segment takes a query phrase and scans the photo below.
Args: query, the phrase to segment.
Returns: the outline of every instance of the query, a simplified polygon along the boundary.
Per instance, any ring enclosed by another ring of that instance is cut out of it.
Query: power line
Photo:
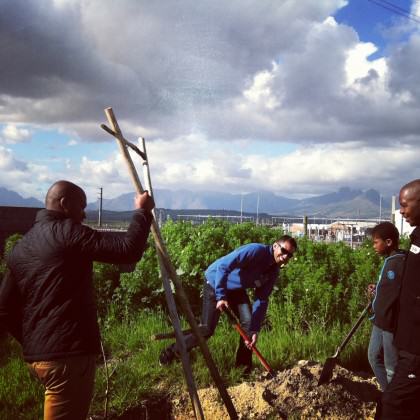
[[[420,17],[415,14],[388,1],[384,0],[367,0],[370,1],[370,2],[391,12],[399,15],[404,17],[417,23],[420,23]]]
[[[408,10],[401,7],[393,3],[386,0],[378,0],[381,2],[387,4],[391,7],[395,9],[397,9],[406,14],[411,15],[413,14]],[[414,14],[413,16],[415,16]]]

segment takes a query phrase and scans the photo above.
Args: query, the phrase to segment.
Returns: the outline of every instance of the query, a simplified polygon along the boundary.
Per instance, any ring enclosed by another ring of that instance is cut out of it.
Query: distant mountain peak
[[[43,208],[45,204],[35,198],[31,197],[27,198],[24,198],[19,194],[11,190],[9,190],[3,187],[0,187],[0,206],[5,206],[28,207],[36,207]]]

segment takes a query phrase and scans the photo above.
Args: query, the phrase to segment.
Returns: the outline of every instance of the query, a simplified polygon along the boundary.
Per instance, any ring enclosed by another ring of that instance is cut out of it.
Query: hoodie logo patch
[[[416,246],[417,245],[412,244],[410,248],[410,252],[414,253],[415,254],[419,254],[420,252],[420,247]]]
[[[391,270],[387,272],[387,276],[388,280],[392,280],[391,281],[395,279],[395,272]]]

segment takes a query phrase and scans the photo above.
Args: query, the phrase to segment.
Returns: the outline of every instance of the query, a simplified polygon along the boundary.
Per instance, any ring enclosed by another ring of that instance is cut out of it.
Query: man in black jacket
[[[68,181],[58,181],[49,188],[46,198],[46,208],[38,213],[34,226],[16,245],[6,260],[9,270],[0,297],[0,330],[2,319],[7,319],[7,312],[14,312],[14,318],[19,307],[20,331],[13,322],[8,328],[22,344],[23,356],[32,371],[45,387],[44,418],[50,420],[56,419],[81,420],[86,418],[93,392],[95,369],[95,357],[100,351],[100,336],[97,318],[92,278],[93,261],[112,263],[132,263],[140,260],[145,248],[152,219],[153,199],[146,193],[135,197],[135,211],[126,235],[122,237],[96,231],[81,224],[85,216],[86,195],[80,187]]]
[[[382,413],[377,413],[377,418],[389,420],[412,420],[420,418],[420,284],[420,179],[415,179],[401,188],[399,197],[400,205],[400,212],[410,225],[415,227],[410,236],[410,248],[407,255],[399,300],[399,307],[395,337],[395,345],[398,350],[398,360],[394,376],[383,395],[382,402]]]

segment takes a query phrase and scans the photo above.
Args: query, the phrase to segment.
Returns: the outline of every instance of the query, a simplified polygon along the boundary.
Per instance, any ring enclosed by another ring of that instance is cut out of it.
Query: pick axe
[[[237,330],[243,339],[248,342],[251,342],[251,340],[246,333],[242,328],[238,319],[230,307],[224,306],[223,310],[226,314],[236,330]],[[275,373],[268,363],[255,346],[250,347],[261,363],[270,375],[274,379]]]

